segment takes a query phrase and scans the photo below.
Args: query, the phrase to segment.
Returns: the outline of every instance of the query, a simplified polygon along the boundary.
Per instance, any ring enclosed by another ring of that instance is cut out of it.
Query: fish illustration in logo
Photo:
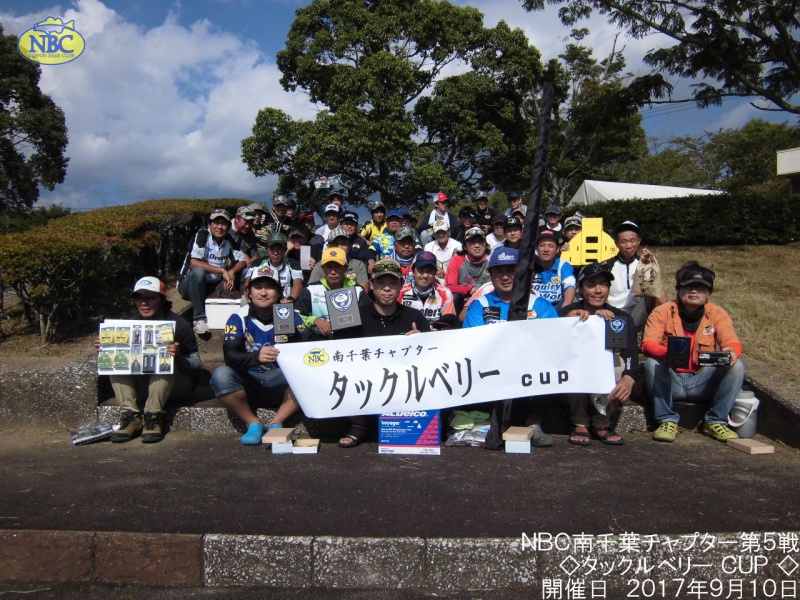
[[[64,23],[61,18],[49,17],[48,18],[34,24],[33,29],[36,31],[41,31],[47,33],[53,33],[57,35],[61,34],[65,28],[74,31],[75,24],[74,20]]]

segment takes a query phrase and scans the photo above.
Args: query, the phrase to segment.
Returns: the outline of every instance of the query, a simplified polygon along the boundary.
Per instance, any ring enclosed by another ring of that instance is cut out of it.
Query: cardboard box
[[[382,414],[379,418],[379,454],[440,455],[441,424],[440,411],[436,410],[419,410],[417,411],[404,411]]]
[[[730,439],[726,442],[728,446],[749,454],[770,454],[774,453],[774,446],[753,439],[745,438],[741,438],[737,439]]]
[[[229,317],[241,307],[241,299],[234,299],[208,298],[205,303],[205,311],[209,328],[213,330],[224,330],[226,324]]]
[[[519,441],[507,440],[504,444],[506,453],[525,454],[531,454],[531,441]]]
[[[314,454],[318,453],[320,443],[320,439],[298,439],[295,443],[293,449],[293,454]]]
[[[262,437],[262,443],[267,444],[276,444],[291,443],[291,438],[294,432],[293,428],[276,428],[272,429],[268,429]]]
[[[534,431],[531,427],[510,427],[504,432],[502,437],[504,441],[509,441],[524,442],[528,441],[533,437]]]

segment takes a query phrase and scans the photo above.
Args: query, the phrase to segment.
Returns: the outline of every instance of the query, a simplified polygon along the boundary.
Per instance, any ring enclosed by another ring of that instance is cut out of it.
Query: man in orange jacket
[[[673,401],[710,401],[711,405],[704,418],[703,433],[722,443],[739,436],[727,427],[728,417],[744,379],[745,369],[741,360],[742,346],[735,332],[731,318],[724,309],[707,301],[713,290],[715,273],[693,261],[682,266],[676,273],[677,298],[658,307],[650,314],[645,327],[642,351],[648,357],[644,365],[648,392],[653,401],[655,418],[660,423],[653,436],[656,441],[672,442],[676,439],[678,416],[673,407]],[[689,369],[670,368],[667,363],[669,336],[689,337]],[[729,354],[730,366],[700,366],[700,354],[716,351]]]

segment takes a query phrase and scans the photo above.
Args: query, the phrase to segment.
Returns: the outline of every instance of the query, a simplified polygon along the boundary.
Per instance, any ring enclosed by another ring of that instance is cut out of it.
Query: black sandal
[[[568,442],[573,445],[585,447],[591,445],[591,434],[587,431],[578,431],[574,428],[568,439]]]
[[[368,430],[366,426],[353,423],[350,428],[350,432],[343,437],[351,441],[343,443],[341,438],[337,445],[342,448],[353,448],[358,446],[366,439]],[[355,432],[360,432],[360,434],[353,433]]]
[[[593,431],[594,436],[598,439],[601,443],[609,445],[618,446],[622,445],[626,442],[621,436],[612,429],[608,428],[604,434],[600,435],[598,430]],[[620,438],[617,440],[611,440],[610,438],[614,436]]]

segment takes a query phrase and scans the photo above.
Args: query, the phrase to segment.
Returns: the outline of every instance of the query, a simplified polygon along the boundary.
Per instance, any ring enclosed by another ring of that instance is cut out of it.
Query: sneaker
[[[209,327],[206,319],[198,319],[194,321],[193,328],[195,334],[200,335],[204,335],[210,333],[211,331],[210,327]]]
[[[157,443],[163,439],[163,413],[145,413],[144,418],[144,423],[142,435],[142,443]]]
[[[725,442],[730,439],[738,439],[738,434],[722,423],[715,423],[711,424],[706,422],[703,426],[703,433],[716,440],[721,442]]]
[[[264,434],[264,426],[259,422],[249,424],[246,433],[242,436],[240,441],[244,445],[260,445],[262,442],[262,438]]]
[[[141,413],[128,410],[123,413],[122,418],[117,430],[113,432],[110,438],[113,443],[121,443],[130,441],[141,433],[143,426],[143,419]]]
[[[677,436],[678,428],[677,423],[673,422],[662,422],[652,435],[653,439],[657,441],[668,442],[674,442]]]
[[[549,447],[553,445],[554,441],[552,436],[544,432],[540,424],[528,425],[534,432],[530,442],[533,447]]]

